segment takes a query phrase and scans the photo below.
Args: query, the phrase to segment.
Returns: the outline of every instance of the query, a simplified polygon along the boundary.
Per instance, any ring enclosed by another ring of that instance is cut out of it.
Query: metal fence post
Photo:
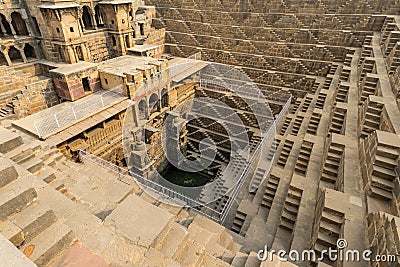
[[[57,118],[56,114],[54,114],[54,117],[57,125],[60,129],[60,125]]]

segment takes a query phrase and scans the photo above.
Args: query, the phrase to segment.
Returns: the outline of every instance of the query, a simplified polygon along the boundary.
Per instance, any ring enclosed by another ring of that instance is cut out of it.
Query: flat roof
[[[23,118],[12,122],[12,125],[22,130],[30,133],[39,138],[46,139],[60,132],[67,134],[69,136],[66,140],[74,136],[74,132],[69,133],[68,130],[71,126],[78,124],[80,122],[89,120],[104,110],[110,117],[120,112],[121,107],[116,109],[112,107],[128,99],[128,97],[123,95],[115,94],[104,99],[106,104],[102,106],[100,101],[100,95],[103,95],[108,90],[101,90],[86,96],[76,101],[70,102],[70,101],[59,104]],[[49,128],[43,136],[40,136],[36,128],[42,126],[34,126],[40,124],[44,121],[48,121]],[[84,112],[81,118],[73,119],[70,115],[72,109],[75,113]],[[57,121],[60,122],[60,127],[53,127],[54,117],[57,117]],[[97,124],[98,122],[88,127],[89,128]],[[98,103],[98,105],[93,105],[93,103]],[[87,104],[92,102],[92,105]],[[126,110],[127,105],[125,105]]]
[[[51,73],[55,73],[59,74],[66,75],[72,74],[77,72],[86,70],[97,66],[99,64],[84,61],[80,61],[80,62],[73,64],[67,64],[67,65],[56,68],[49,71]]]
[[[46,9],[55,9],[72,8],[78,7],[80,6],[79,4],[71,3],[70,4],[64,3],[66,4],[62,4],[46,5],[42,5],[38,6],[39,8]]]
[[[110,73],[121,76],[124,76],[124,73],[134,73],[140,70],[151,68],[151,65],[159,65],[160,61],[151,57],[144,57],[138,56],[126,55],[115,58],[99,63],[98,67],[100,72]]]
[[[115,0],[113,1],[100,1],[99,4],[109,4],[114,5],[128,3],[133,3],[136,1],[134,0]]]
[[[145,44],[141,45],[135,45],[134,47],[126,49],[129,51],[138,52],[145,52],[149,50],[156,49],[160,46],[157,45]]]

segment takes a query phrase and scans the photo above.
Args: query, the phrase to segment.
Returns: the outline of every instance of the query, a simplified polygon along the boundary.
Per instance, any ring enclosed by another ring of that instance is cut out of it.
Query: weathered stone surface
[[[22,144],[22,140],[21,136],[6,129],[0,126],[0,134],[1,138],[0,145],[0,153],[6,153],[17,147]]]
[[[18,266],[35,267],[36,265],[30,260],[20,251],[9,241],[2,235],[0,233],[0,256],[2,260],[2,265],[7,266]]]
[[[146,247],[149,247],[153,241],[164,228],[172,218],[172,215],[166,211],[161,209],[146,202],[139,197],[134,195],[130,195],[118,205],[116,209],[106,218],[105,223],[106,226],[111,226],[115,227],[116,231],[136,244]],[[152,227],[148,227],[150,222]]]

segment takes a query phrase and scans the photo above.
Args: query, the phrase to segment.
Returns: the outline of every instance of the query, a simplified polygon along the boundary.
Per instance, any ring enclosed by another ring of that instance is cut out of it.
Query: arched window
[[[2,34],[7,34],[11,35],[12,33],[11,28],[7,20],[6,21],[6,17],[2,14],[0,12],[0,21],[2,24],[6,32]]]
[[[85,29],[92,29],[93,27],[92,20],[89,8],[87,6],[83,6],[83,11],[82,18]]]
[[[27,59],[33,59],[38,57],[36,56],[34,48],[29,44],[25,44],[24,51],[24,53]]]
[[[12,46],[9,49],[8,54],[10,58],[13,63],[18,62],[23,62],[23,60],[21,54],[19,50]]]
[[[100,9],[99,5],[96,5],[95,10],[95,15],[96,23],[98,27],[104,27],[104,20],[103,15]]]
[[[163,90],[162,88],[161,95],[161,105],[163,108],[168,106],[168,93],[166,88],[164,88]]]
[[[149,102],[150,114],[152,114],[154,112],[159,111],[158,99],[159,101],[157,94],[153,93],[150,97]]]
[[[138,106],[139,112],[139,119],[146,119],[147,113],[146,101],[143,99],[139,102]]]
[[[28,35],[28,32],[26,24],[20,13],[16,12],[12,12],[11,16],[12,20],[12,24],[14,28],[17,35]]]

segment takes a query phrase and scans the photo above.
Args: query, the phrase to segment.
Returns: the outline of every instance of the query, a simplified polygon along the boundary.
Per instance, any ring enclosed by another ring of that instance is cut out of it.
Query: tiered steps
[[[273,204],[274,199],[279,183],[280,179],[272,175],[270,175],[264,192],[262,201],[261,206],[266,208],[269,209],[272,207],[272,202]]]
[[[337,182],[339,170],[342,164],[343,153],[344,151],[344,146],[330,142],[323,167],[322,171],[321,180],[323,186],[329,188],[334,188],[337,186]]]
[[[277,164],[279,166],[283,168],[284,168],[287,162],[289,156],[291,152],[294,142],[289,140],[285,140],[285,142],[280,154]]]
[[[296,163],[294,171],[296,172],[294,173],[304,176],[306,176],[308,166],[313,146],[313,143],[307,141],[303,141]]]
[[[292,186],[290,186],[289,189],[284,205],[280,221],[280,223],[279,227],[283,228],[288,231],[292,234],[294,230],[300,204],[302,195],[302,190],[299,189]]]

